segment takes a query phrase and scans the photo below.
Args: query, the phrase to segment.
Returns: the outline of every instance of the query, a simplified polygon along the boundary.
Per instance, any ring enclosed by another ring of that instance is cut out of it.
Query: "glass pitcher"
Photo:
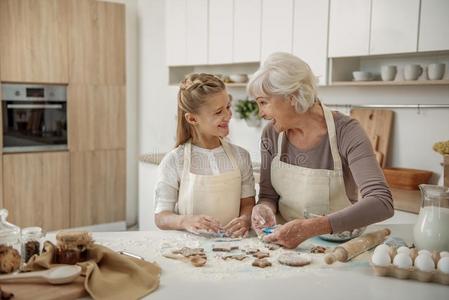
[[[421,184],[419,187],[421,191],[422,199],[422,204],[417,221],[414,227],[413,233],[415,246],[419,249],[423,249],[441,251],[449,251],[449,188],[435,185]]]

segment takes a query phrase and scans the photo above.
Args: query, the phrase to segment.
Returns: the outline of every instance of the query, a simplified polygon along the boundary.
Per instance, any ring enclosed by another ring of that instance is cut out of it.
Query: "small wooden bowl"
[[[383,170],[387,181],[390,187],[403,189],[414,190],[419,190],[419,184],[425,184],[429,182],[429,180],[433,173],[429,171],[413,169],[401,168],[384,168]]]

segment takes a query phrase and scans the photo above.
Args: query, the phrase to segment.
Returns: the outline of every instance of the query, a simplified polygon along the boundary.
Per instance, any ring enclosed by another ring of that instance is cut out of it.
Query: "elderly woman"
[[[277,211],[286,222],[272,233],[264,237],[265,241],[279,244],[288,248],[295,248],[303,241],[313,236],[340,232],[362,227],[391,217],[394,211],[391,193],[376,158],[370,141],[358,122],[340,113],[329,110],[318,98],[314,75],[306,63],[293,55],[285,53],[273,53],[254,75],[248,85],[248,94],[257,101],[261,117],[272,121],[263,130],[261,144],[261,172],[259,200],[252,213],[252,225],[257,234],[261,234],[263,228],[275,225]],[[305,219],[308,215],[315,217]]]

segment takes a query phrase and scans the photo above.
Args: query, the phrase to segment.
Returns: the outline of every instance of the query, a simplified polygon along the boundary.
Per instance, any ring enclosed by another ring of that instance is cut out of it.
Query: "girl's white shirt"
[[[164,211],[170,211],[178,213],[177,209],[178,195],[184,162],[184,145],[180,145],[165,155],[158,168],[158,175],[155,187],[154,208],[154,213],[158,213]],[[191,172],[200,175],[218,175],[232,170],[232,165],[222,146],[212,149],[207,149],[192,145]],[[242,182],[241,183],[241,198],[245,198],[255,196],[255,184],[250,156],[247,150],[229,143],[236,159],[241,173]]]

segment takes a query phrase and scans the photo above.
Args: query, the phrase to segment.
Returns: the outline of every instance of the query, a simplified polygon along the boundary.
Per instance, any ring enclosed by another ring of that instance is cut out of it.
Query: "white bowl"
[[[352,73],[355,81],[367,81],[372,79],[372,74],[370,72],[362,71],[355,71]]]
[[[246,74],[232,74],[228,76],[232,82],[239,83],[246,83],[248,80],[248,75]]]

